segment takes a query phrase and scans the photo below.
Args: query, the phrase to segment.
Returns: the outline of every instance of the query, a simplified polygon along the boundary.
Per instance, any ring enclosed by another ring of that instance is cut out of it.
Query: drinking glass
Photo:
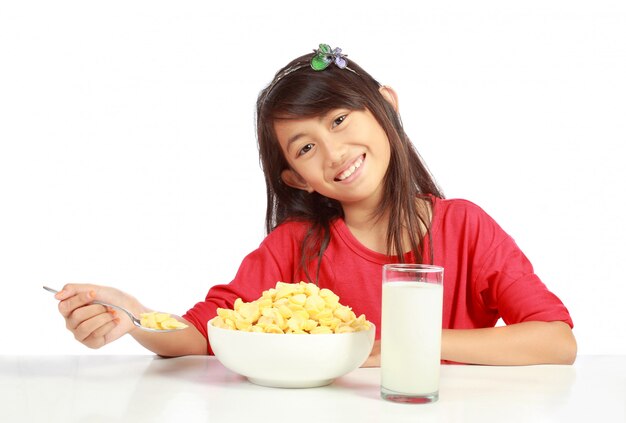
[[[383,266],[382,290],[381,347],[381,396],[386,400],[409,403],[428,403],[436,401],[439,395],[443,292],[443,268],[438,266],[417,264],[389,264]]]

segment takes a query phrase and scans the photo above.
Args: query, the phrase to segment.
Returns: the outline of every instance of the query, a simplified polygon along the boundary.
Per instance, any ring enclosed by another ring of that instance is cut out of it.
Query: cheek
[[[325,180],[325,177],[324,172],[321,167],[317,167],[317,171],[312,170],[309,168],[303,171],[303,176],[310,184],[314,185],[319,183]]]
[[[389,141],[385,133],[383,132],[380,136],[380,140],[378,144],[379,146],[378,150],[381,159],[386,166],[389,163],[391,154],[391,146]]]
[[[319,165],[316,162],[316,160],[308,160],[305,162],[291,163],[291,168],[302,178],[308,183],[311,184],[318,180],[322,177]]]

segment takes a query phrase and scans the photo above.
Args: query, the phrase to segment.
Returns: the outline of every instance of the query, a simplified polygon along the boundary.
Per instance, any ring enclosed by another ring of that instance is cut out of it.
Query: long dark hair
[[[267,195],[267,206],[265,223],[267,234],[287,219],[307,221],[311,223],[302,245],[302,258],[300,264],[309,278],[308,268],[312,263],[317,262],[317,274],[324,251],[330,241],[330,225],[333,219],[344,217],[343,210],[339,202],[315,192],[311,193],[288,186],[282,181],[281,174],[289,165],[283,154],[274,129],[274,121],[278,119],[321,116],[334,109],[369,110],[384,130],[390,142],[390,163],[384,179],[384,194],[377,211],[378,217],[389,212],[389,224],[387,230],[387,255],[395,255],[398,262],[403,262],[403,234],[408,234],[411,248],[416,262],[421,263],[424,259],[422,239],[429,234],[430,220],[429,210],[419,207],[416,200],[419,195],[428,200],[427,193],[443,199],[442,193],[404,130],[398,113],[379,91],[381,85],[353,61],[349,62],[349,69],[341,69],[333,64],[323,71],[315,71],[309,65],[313,53],[295,59],[276,74],[273,81],[258,95],[256,116],[258,145],[261,165],[265,176]]]

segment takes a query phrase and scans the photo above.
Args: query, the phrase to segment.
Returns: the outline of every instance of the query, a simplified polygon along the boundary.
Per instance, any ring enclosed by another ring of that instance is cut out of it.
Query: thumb
[[[61,301],[81,293],[86,292],[93,292],[92,297],[95,297],[95,291],[97,287],[94,285],[88,284],[84,284],[70,283],[63,286],[62,290],[55,294],[56,299]]]

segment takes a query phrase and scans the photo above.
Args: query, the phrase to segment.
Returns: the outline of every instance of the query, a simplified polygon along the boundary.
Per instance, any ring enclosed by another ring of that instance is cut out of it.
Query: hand
[[[95,300],[100,300],[109,303],[129,307],[130,304],[137,305],[137,301],[132,297],[116,289],[94,285],[84,284],[66,284],[60,292],[55,295],[56,299],[60,300],[58,308],[61,314],[65,319],[67,329],[73,333],[76,340],[90,348],[97,349],[119,338],[135,328],[126,316],[119,316],[117,311],[98,304],[91,304]]]
[[[376,340],[374,344],[371,352],[369,357],[361,367],[380,367],[380,340]]]

